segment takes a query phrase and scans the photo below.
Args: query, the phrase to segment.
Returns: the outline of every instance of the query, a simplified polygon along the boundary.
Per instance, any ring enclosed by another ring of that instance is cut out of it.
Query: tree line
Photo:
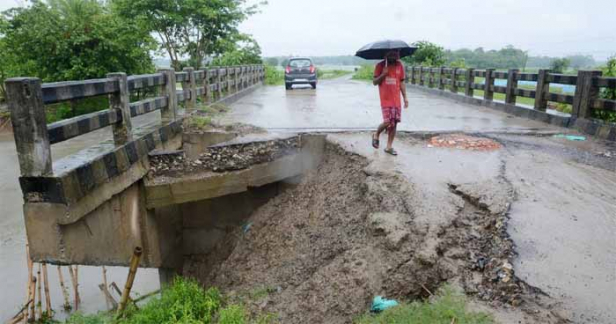
[[[207,64],[228,65],[261,63],[261,50],[256,41],[238,30],[238,25],[259,10],[257,5],[247,5],[245,0],[110,0],[106,1],[92,0],[29,0],[27,6],[9,9],[0,14],[0,96],[4,98],[4,79],[16,76],[32,76],[41,78],[45,82],[68,80],[78,80],[103,77],[110,72],[121,71],[130,74],[152,73],[155,69],[153,56],[168,56],[171,60],[171,66],[177,70],[189,65],[199,69]]]

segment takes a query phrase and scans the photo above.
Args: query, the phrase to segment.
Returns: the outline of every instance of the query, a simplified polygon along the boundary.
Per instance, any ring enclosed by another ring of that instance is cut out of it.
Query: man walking
[[[384,151],[389,154],[396,156],[397,153],[392,146],[395,137],[397,125],[401,120],[401,103],[400,94],[404,99],[404,107],[408,109],[408,101],[404,82],[405,76],[404,66],[399,59],[400,56],[398,51],[391,51],[386,54],[384,60],[376,65],[374,73],[373,84],[379,86],[379,90],[383,121],[378,127],[377,132],[373,134],[372,145],[374,148],[378,149],[380,145],[379,140],[381,134],[386,128],[388,131],[388,138],[387,145]]]

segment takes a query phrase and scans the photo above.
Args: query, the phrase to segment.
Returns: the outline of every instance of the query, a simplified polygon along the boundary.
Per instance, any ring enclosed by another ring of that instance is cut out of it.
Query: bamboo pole
[[[103,293],[105,293],[105,296],[109,295],[110,298],[111,296],[108,290],[108,284],[107,280],[106,267],[102,265],[103,283],[104,289]],[[106,304],[108,310],[111,309],[111,303],[109,299],[109,298],[106,297]]]
[[[112,281],[111,286],[116,293],[121,297],[122,296],[122,292],[114,281],[113,283]]]
[[[24,317],[24,315],[27,320],[27,315],[26,313],[30,304],[30,303],[34,302],[30,299],[17,313],[17,314],[13,316],[11,321],[15,322],[16,323],[20,322]]]
[[[26,303],[26,307],[31,299],[32,301],[31,291],[32,273],[33,269],[33,265],[32,260],[30,256],[29,244],[27,242],[26,244],[26,253],[28,272],[27,285],[26,296],[25,305]],[[28,307],[27,306],[24,312],[24,323],[26,322],[29,317],[28,311]]]
[[[100,283],[99,288],[103,293],[105,297],[106,302],[108,306],[107,310],[116,309],[117,309],[118,305],[117,301],[115,300],[107,288],[108,287],[103,284],[101,284]]]
[[[25,317],[27,320],[27,316],[24,315],[24,313],[20,313],[22,314],[19,314],[8,322],[8,324],[16,324],[20,323]]]
[[[63,306],[65,310],[70,310],[71,308],[70,302],[69,299],[69,295],[68,291],[64,282],[63,274],[61,268],[62,267],[58,265],[57,267],[60,285],[64,299],[64,304]]]
[[[74,308],[76,311],[79,310],[80,300],[79,292],[78,287],[79,286],[78,279],[78,267],[76,264],[73,269],[73,266],[69,266],[69,270],[71,277],[71,281],[73,286],[74,294]]]
[[[50,294],[49,285],[48,273],[47,269],[47,265],[48,264],[44,263],[42,264],[43,274],[44,289],[45,295],[45,307],[47,314],[48,317],[51,318],[53,314],[52,313]]]
[[[36,304],[37,316],[40,319],[38,320],[42,319],[42,291],[41,287],[42,281],[41,276],[42,268],[40,262],[38,265],[37,276],[38,280],[37,281],[37,292],[38,300]]]
[[[136,247],[130,261],[130,265],[129,272],[122,296],[120,302],[117,313],[118,317],[123,312],[130,297],[130,293],[136,274],[139,264],[142,253],[142,247]]]
[[[30,284],[30,297],[31,295],[33,301],[30,305],[29,320],[31,322],[35,322],[36,320],[35,306],[36,302],[36,286],[37,278],[32,276],[32,280]]]

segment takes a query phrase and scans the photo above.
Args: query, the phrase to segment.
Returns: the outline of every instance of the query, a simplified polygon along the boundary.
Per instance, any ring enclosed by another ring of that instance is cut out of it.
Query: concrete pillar
[[[162,87],[162,94],[168,97],[168,106],[161,109],[161,119],[163,123],[168,123],[168,122],[176,120],[177,116],[177,108],[178,110],[176,87],[176,83],[175,70],[168,68],[157,70],[165,75],[165,83]]]
[[[52,160],[48,132],[46,122],[45,106],[43,102],[43,98],[41,84],[41,80],[37,78],[12,78],[5,81],[6,92],[8,107],[11,114],[11,119],[18,156],[19,163],[22,176],[45,176],[52,175]]]
[[[133,140],[132,131],[132,124],[130,110],[130,94],[128,88],[127,77],[126,73],[120,72],[116,73],[111,73],[107,74],[107,77],[117,80],[119,88],[118,92],[109,95],[110,110],[119,109],[122,113],[122,121],[114,124],[112,126],[114,142],[117,146],[123,145]]]
[[[593,84],[593,79],[602,76],[602,71],[579,71],[574,99],[572,116],[583,118],[590,118],[592,114],[592,104],[599,96],[599,87]]]
[[[190,94],[190,100],[186,100],[186,106],[187,110],[194,110],[197,105],[196,86],[196,82],[195,77],[194,68],[190,67],[186,67],[182,70],[187,73],[188,77],[187,82],[183,82],[182,85],[183,90],[189,90]]]
[[[547,79],[550,70],[542,69],[538,71],[538,78],[537,82],[534,109],[542,111],[546,111],[547,107],[547,99],[549,92],[549,83]]]
[[[486,69],[485,83],[484,90],[484,99],[487,100],[492,101],[493,99],[493,92],[492,87],[494,84],[494,80],[493,75],[494,69]]]
[[[518,86],[518,82],[515,76],[519,73],[519,69],[509,69],[508,73],[507,86],[506,93],[506,97],[505,101],[507,104],[511,104],[515,105],[516,103],[516,99],[515,90]]]
[[[453,68],[452,70],[451,77],[452,85],[451,83],[450,91],[457,94],[458,91],[458,87],[456,83],[457,82],[458,68]]]
[[[443,90],[445,89],[445,75],[444,71],[445,67],[441,67],[439,68],[438,77],[439,81],[438,82],[438,89]]]
[[[465,95],[471,97],[475,96],[474,95],[474,90],[473,86],[474,82],[474,69],[472,68],[468,68],[466,72],[466,80]]]

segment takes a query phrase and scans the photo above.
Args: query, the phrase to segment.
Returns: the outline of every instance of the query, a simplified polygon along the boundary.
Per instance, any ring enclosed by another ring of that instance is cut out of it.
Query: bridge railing
[[[188,114],[197,107],[198,97],[202,103],[210,103],[225,99],[264,80],[264,67],[259,65],[210,68],[196,71],[189,67],[180,72],[169,69],[161,69],[153,74],[128,76],[124,73],[111,73],[101,79],[48,83],[43,83],[37,78],[12,78],[5,81],[8,102],[21,172],[20,182],[27,201],[45,201],[63,203],[79,200],[100,183],[104,183],[125,171],[149,152],[181,132],[181,118],[179,104],[183,103]],[[54,172],[50,146],[109,126],[112,127],[114,146],[109,152],[97,154],[92,160],[61,166]],[[46,105],[89,98],[98,96],[109,96],[109,109],[75,117],[50,124],[46,124]],[[156,111],[161,110],[161,124],[159,128],[138,138],[132,127],[132,118]],[[157,89],[155,96],[135,102],[130,102],[130,93],[141,89]],[[176,89],[179,83],[182,89]]]
[[[572,105],[572,117],[590,119],[593,115],[591,110],[599,110],[616,112],[616,100],[600,99],[599,94],[602,89],[616,89],[616,78],[610,77],[603,77],[601,71],[579,71],[577,76],[554,73],[546,69],[539,70],[538,73],[523,73],[516,69],[501,72],[493,69],[469,69],[441,67],[437,68],[417,66],[407,67],[408,82],[445,91],[446,87],[452,92],[457,94],[463,90],[463,95],[474,98],[474,90],[483,90],[483,100],[493,101],[495,93],[505,94],[505,103],[515,105],[518,97],[535,98],[534,109],[540,111],[546,111],[549,102],[562,103]],[[550,84],[570,85],[575,86],[575,94],[567,94],[550,92]],[[531,89],[519,86],[518,81],[529,81],[536,82],[536,86]],[[499,86],[494,83],[499,79],[506,80],[506,86]],[[477,77],[485,79],[482,83],[475,82]]]

